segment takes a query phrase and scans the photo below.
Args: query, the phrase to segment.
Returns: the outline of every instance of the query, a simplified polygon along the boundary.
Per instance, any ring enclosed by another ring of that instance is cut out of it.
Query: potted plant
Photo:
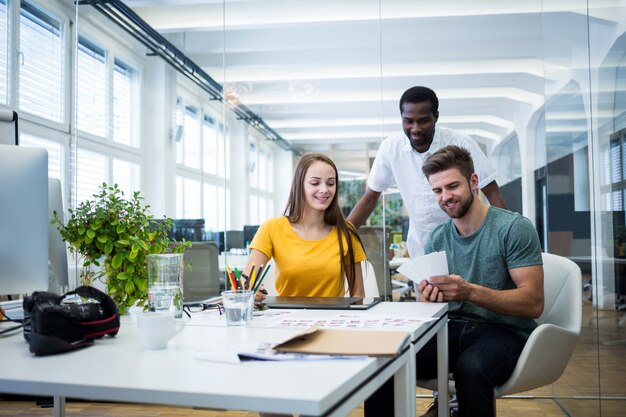
[[[107,292],[116,303],[121,315],[134,305],[144,306],[148,297],[147,254],[171,252],[182,253],[186,248],[191,246],[191,242],[173,242],[167,237],[174,221],[166,217],[161,221],[157,221],[149,212],[149,205],[145,205],[139,192],[134,192],[132,198],[125,199],[124,194],[117,185],[109,186],[103,182],[99,193],[93,195],[94,199],[81,202],[75,210],[69,209],[69,219],[65,222],[56,210],[53,214],[52,224],[56,223],[61,236],[70,244],[70,252],[78,254],[82,259],[81,281],[82,285],[90,285],[97,278],[105,283]],[[92,266],[101,267],[96,270]]]

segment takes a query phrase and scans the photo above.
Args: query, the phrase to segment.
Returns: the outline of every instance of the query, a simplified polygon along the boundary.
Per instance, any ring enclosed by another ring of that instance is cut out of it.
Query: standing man
[[[401,135],[390,136],[381,143],[369,176],[366,192],[353,209],[348,218],[357,228],[363,225],[374,209],[381,193],[386,189],[396,185],[409,212],[408,250],[411,257],[423,255],[425,241],[433,228],[446,220],[446,215],[438,207],[427,180],[421,171],[424,161],[437,150],[448,145],[459,145],[469,150],[475,162],[477,173],[480,180],[479,187],[493,206],[507,208],[495,179],[496,171],[478,146],[469,136],[456,131],[435,126],[439,116],[438,107],[439,103],[435,92],[425,87],[412,87],[403,94],[400,100],[400,109],[405,137]]]
[[[450,275],[431,277],[418,283],[421,302],[449,302],[449,320],[448,326],[449,364],[454,377],[458,401],[458,417],[495,417],[493,389],[507,381],[513,371],[526,341],[536,326],[534,319],[542,315],[544,303],[542,258],[537,233],[531,222],[520,214],[489,206],[478,198],[479,179],[474,170],[469,151],[457,146],[448,146],[434,153],[423,165],[422,170],[429,182],[438,204],[449,220],[435,228],[429,237],[425,249],[426,253],[445,251]],[[390,380],[366,402],[366,415],[393,415],[393,380]],[[437,376],[436,340],[430,340],[417,355],[417,379],[430,379]]]

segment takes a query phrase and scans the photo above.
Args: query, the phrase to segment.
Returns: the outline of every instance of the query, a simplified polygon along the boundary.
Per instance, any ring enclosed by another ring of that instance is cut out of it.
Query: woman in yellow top
[[[244,271],[248,277],[254,264],[258,268],[261,264],[266,265],[272,257],[276,268],[275,282],[276,290],[280,296],[323,296],[327,297],[364,296],[364,287],[360,262],[366,259],[365,251],[354,227],[346,221],[338,205],[338,191],[339,185],[337,169],[331,159],[322,154],[310,153],[302,156],[297,164],[287,205],[283,216],[270,219],[262,224],[250,245],[251,253]],[[344,274],[347,280],[348,289],[344,289]]]

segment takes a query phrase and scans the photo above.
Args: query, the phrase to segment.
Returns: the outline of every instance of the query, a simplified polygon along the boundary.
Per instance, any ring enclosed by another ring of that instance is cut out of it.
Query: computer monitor
[[[31,148],[0,144],[0,294],[29,294],[37,290],[46,290],[48,286],[48,157],[46,150],[39,148]]]
[[[48,221],[48,257],[50,266],[50,270],[59,288],[59,293],[63,293],[67,291],[69,285],[67,252],[66,243],[61,236],[56,224],[52,224]],[[50,221],[53,216],[53,212],[56,211],[61,219],[64,219],[64,212],[61,180],[54,178],[48,178],[48,217]]]
[[[251,243],[259,227],[259,225],[244,225],[243,228],[243,232],[244,242],[245,244],[250,243]]]
[[[0,105],[0,144],[9,145],[17,145],[18,143],[17,113],[6,107]]]

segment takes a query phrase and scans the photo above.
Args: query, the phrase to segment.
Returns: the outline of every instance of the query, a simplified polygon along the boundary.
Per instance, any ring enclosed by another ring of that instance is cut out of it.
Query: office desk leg
[[[54,417],[65,417],[65,397],[63,396],[54,396]]]
[[[415,416],[416,414],[415,394],[416,388],[416,354],[414,344],[411,344],[408,354],[409,354],[409,358],[407,362],[394,376],[394,400],[395,416],[399,417],[404,416]]]
[[[448,325],[446,320],[446,322],[437,333],[437,350],[438,388],[440,401],[438,401],[438,417],[449,417],[449,403],[448,399],[449,389],[448,383],[449,379],[448,374]]]

